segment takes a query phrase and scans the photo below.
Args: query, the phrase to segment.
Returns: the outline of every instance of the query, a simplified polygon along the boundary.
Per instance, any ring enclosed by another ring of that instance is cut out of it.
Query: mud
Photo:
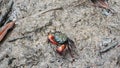
[[[114,15],[108,14],[108,16],[104,15],[102,10],[104,10],[102,8],[94,7],[90,1],[91,0],[13,0],[14,4],[13,5],[12,11],[10,15],[9,19],[17,19],[16,23],[16,27],[7,35],[5,39],[0,45],[0,68],[119,68],[120,64],[120,59],[119,61],[120,53],[120,47],[117,45],[120,45],[120,11],[119,13],[120,6],[119,8],[120,1],[118,0],[110,0],[108,1],[109,5],[112,9],[114,9],[115,13]],[[55,47],[47,43],[47,38],[48,32],[53,32],[57,31],[60,31],[66,34],[68,37],[74,41],[77,48],[75,50],[75,59],[73,63],[70,55],[68,54],[67,53],[65,57],[63,57],[59,55],[52,49]],[[0,13],[3,14],[5,13],[7,7],[5,6],[8,4],[9,0],[0,0]],[[106,52],[102,53],[99,52],[106,48],[113,45],[114,43],[115,42],[116,42],[115,46],[110,49]]]

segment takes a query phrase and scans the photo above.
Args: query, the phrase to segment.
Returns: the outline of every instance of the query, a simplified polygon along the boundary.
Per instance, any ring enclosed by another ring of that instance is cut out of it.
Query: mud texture
[[[109,6],[114,10],[115,14],[111,15],[112,14],[108,14],[107,16],[103,14],[103,9],[101,8],[96,7],[92,6],[92,4],[90,0],[13,0],[14,3],[12,9],[11,13],[9,15],[9,19],[17,19],[16,23],[16,27],[8,34],[2,43],[0,43],[0,68],[120,68],[120,0],[108,0]],[[66,56],[61,56],[54,51],[54,46],[47,43],[47,38],[48,32],[54,32],[56,31],[60,31],[65,34],[71,39],[75,42],[76,47],[74,57],[75,55],[74,62],[73,60],[69,54],[66,54]],[[7,11],[7,5],[11,0],[0,0],[0,16],[2,16]]]

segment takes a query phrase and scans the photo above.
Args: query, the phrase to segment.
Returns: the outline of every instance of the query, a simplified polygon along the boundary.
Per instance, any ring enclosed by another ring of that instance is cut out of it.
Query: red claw
[[[52,44],[57,45],[58,43],[54,40],[54,36],[51,34],[49,34],[48,37],[49,40]]]
[[[61,56],[62,54],[66,48],[66,45],[62,44],[64,45],[62,45],[55,50],[58,52]]]

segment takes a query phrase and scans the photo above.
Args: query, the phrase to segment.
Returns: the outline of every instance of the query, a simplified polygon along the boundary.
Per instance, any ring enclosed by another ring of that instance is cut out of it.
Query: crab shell
[[[68,37],[64,34],[60,32],[56,32],[54,35],[55,41],[60,44],[64,44],[68,39]]]

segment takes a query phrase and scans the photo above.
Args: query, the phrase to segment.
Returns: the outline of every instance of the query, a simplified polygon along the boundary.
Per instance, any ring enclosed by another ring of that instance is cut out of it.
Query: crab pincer
[[[65,50],[66,49],[66,45],[62,44],[64,45],[62,45],[56,48],[58,49],[56,49],[57,53],[59,53],[61,56],[62,54]]]

